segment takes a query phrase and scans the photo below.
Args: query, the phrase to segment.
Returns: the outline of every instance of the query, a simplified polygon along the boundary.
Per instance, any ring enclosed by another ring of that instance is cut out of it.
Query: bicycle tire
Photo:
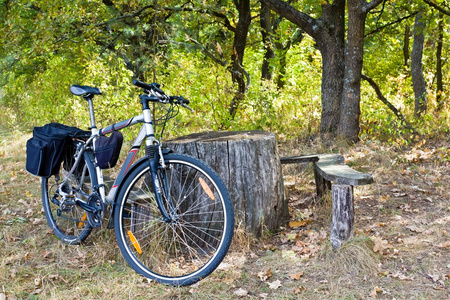
[[[85,240],[92,231],[92,227],[89,225],[86,211],[76,205],[72,205],[63,211],[58,204],[51,201],[53,197],[59,202],[62,196],[56,193],[56,175],[49,178],[42,178],[41,183],[43,203],[43,207],[48,224],[58,238],[65,243],[74,245],[79,244]],[[90,160],[89,155],[85,152],[83,158],[69,179],[69,183],[76,196],[87,202],[89,196],[92,192],[92,187],[97,185],[95,169]],[[68,159],[61,165],[59,173],[61,178],[64,178],[73,165],[75,159]]]
[[[168,154],[163,157],[167,167],[158,173],[158,179],[162,188],[168,192],[169,197],[164,196],[165,206],[170,197],[173,209],[170,214],[173,221],[164,221],[161,212],[158,208],[154,195],[154,190],[149,183],[151,176],[148,160],[138,166],[131,172],[118,192],[118,201],[114,214],[116,238],[120,249],[126,261],[138,274],[162,283],[178,286],[190,285],[207,276],[216,269],[227,253],[232,239],[234,227],[234,215],[231,201],[225,185],[216,173],[208,166],[202,162],[190,156],[179,154]]]

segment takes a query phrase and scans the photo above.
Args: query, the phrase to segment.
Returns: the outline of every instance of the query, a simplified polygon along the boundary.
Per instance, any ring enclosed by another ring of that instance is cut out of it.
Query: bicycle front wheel
[[[57,189],[58,183],[55,176],[48,178],[42,178],[41,184],[43,203],[43,207],[47,221],[53,232],[62,242],[69,244],[79,244],[85,240],[91,232],[92,228],[88,223],[86,211],[74,203],[75,197],[87,203],[89,196],[92,192],[93,187],[97,185],[97,181],[94,166],[90,163],[88,154],[85,153],[79,164],[70,177],[66,177],[70,169],[72,169],[74,162],[73,156],[67,155],[60,168],[59,175],[62,180],[66,179],[66,192],[70,192],[74,198],[63,200],[63,196],[59,194]]]
[[[169,154],[164,156],[166,167],[158,172],[158,184],[161,188],[164,204],[162,209],[156,202],[149,162],[141,164],[128,176],[118,194],[118,201],[115,211],[115,231],[119,247],[128,264],[139,274],[159,282],[179,286],[192,284],[210,274],[220,263],[228,250],[232,238],[234,226],[234,214],[228,191],[219,176],[209,167],[195,158],[179,154]],[[164,217],[162,211],[166,211],[169,218]]]

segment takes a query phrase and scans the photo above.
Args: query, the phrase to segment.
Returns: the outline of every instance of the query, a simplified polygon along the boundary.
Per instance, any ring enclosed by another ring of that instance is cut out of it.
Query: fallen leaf
[[[270,289],[277,289],[282,286],[282,285],[280,280],[276,280],[270,283],[268,283]]]
[[[46,251],[42,253],[42,257],[45,258],[49,258],[54,255],[53,254],[51,251],[50,251]]]
[[[381,254],[384,254],[384,251],[389,248],[392,248],[392,246],[388,244],[389,243],[385,240],[381,240],[383,239],[380,237],[375,237],[373,238],[374,244],[373,250],[375,253],[378,252]]]
[[[289,273],[290,278],[294,280],[300,280],[300,279],[303,275],[304,273],[302,272],[298,272],[300,273],[290,274]]]
[[[370,295],[372,298],[376,298],[379,293],[382,293],[382,290],[377,286],[375,287],[374,287],[370,294]]]
[[[34,283],[36,287],[40,286],[41,285],[41,281],[42,281],[40,277],[36,277],[34,280]]]
[[[398,279],[406,281],[410,281],[414,279],[411,277],[409,277],[405,275],[398,271],[397,272],[389,274],[388,277],[394,278],[398,278]]]
[[[244,289],[240,288],[238,290],[234,291],[234,293],[233,294],[239,297],[244,297],[248,295],[248,291]]]
[[[14,268],[9,270],[10,276],[13,280],[14,279],[16,278],[17,271],[18,270]]]
[[[217,268],[217,270],[228,270],[232,268],[233,266],[234,265],[226,262],[222,262]]]
[[[266,299],[268,297],[268,293],[262,293],[258,294],[258,298],[259,297],[263,299]]]
[[[414,225],[409,225],[411,226],[407,226],[406,228],[413,232],[420,233],[421,233],[425,230]]]
[[[301,292],[306,290],[306,288],[304,286],[300,286],[294,290],[294,294],[298,294],[301,293]]]
[[[270,267],[269,269],[265,270],[262,271],[257,274],[257,277],[260,278],[261,281],[265,281],[272,276],[272,271]]]
[[[450,241],[449,241],[442,243],[437,246],[440,248],[450,248]]]
[[[296,220],[297,221],[290,221],[289,223],[289,227],[294,228],[302,227],[307,225],[312,222],[310,221],[312,220],[304,220],[300,221]]]

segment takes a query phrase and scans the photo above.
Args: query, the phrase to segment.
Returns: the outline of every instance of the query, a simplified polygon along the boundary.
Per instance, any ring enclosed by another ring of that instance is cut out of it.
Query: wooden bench
[[[317,194],[320,199],[327,190],[331,190],[333,203],[332,214],[332,224],[330,240],[335,249],[339,249],[344,242],[353,237],[354,231],[354,220],[353,187],[356,186],[370,184],[374,181],[371,174],[363,173],[355,170],[345,164],[345,160],[343,156],[338,154],[321,154],[319,155],[314,155],[287,157],[280,157],[281,164],[302,163],[307,163],[312,162],[314,166],[314,172]]]

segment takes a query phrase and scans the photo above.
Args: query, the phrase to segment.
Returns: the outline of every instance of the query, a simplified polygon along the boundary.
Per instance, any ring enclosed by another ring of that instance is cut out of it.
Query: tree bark
[[[237,83],[238,88],[232,101],[229,108],[229,112],[231,119],[234,119],[240,104],[244,98],[247,89],[248,81],[246,84],[246,75],[242,65],[243,61],[249,27],[251,22],[250,4],[250,0],[235,0],[235,4],[239,14],[239,19],[234,33],[233,52],[231,58],[232,62],[231,71],[233,82]]]
[[[235,209],[236,223],[245,225],[246,231],[258,236],[265,230],[275,230],[288,219],[288,208],[284,193],[283,180],[280,160],[278,155],[275,134],[261,131],[249,131],[247,132],[209,132],[190,135],[166,142],[165,145],[176,152],[190,155],[202,160],[217,172],[228,188]]]
[[[415,20],[414,29],[414,38],[412,51],[411,56],[411,66],[412,80],[415,97],[415,116],[420,117],[427,109],[427,95],[426,86],[423,74],[422,63],[423,48],[424,42],[424,37],[425,21],[423,18],[423,12],[419,12],[416,16]]]
[[[364,30],[366,17],[368,12],[380,4],[383,0],[374,0],[368,4],[365,0],[348,0],[347,4],[348,14],[348,22],[347,41],[345,49],[345,65],[342,100],[340,110],[339,128],[338,135],[351,142],[355,142],[359,139],[358,135],[360,130],[359,123],[360,120],[361,78],[363,62]]]
[[[345,60],[344,83],[340,114],[339,135],[350,141],[354,142],[358,141],[360,112],[360,100],[361,96],[360,91],[362,67],[363,63],[364,31],[366,13],[363,9],[366,2],[359,0],[348,0],[348,26],[347,41],[345,53]]]
[[[438,38],[436,50],[436,85],[437,83],[436,91],[436,95],[437,109],[441,111],[444,105],[443,101],[442,96],[444,90],[443,85],[442,62],[443,35],[443,14],[439,12],[438,31]]]
[[[409,52],[410,54],[409,45],[410,26],[406,25],[405,28],[403,44],[404,65],[406,67],[410,66],[409,65],[409,60],[410,59]]]
[[[271,12],[269,8],[263,3],[261,3],[260,23],[264,52],[263,62],[261,68],[261,80],[272,80],[273,69],[270,65],[270,61],[275,57],[275,53],[273,47],[273,32],[271,18]]]

